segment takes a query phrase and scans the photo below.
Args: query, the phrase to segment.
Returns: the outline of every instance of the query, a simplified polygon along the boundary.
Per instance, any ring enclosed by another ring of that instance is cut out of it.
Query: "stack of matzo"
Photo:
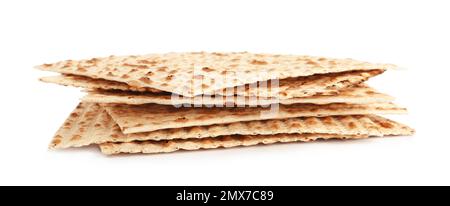
[[[84,88],[87,94],[57,132],[49,147],[56,148],[81,147],[97,143],[104,154],[133,153],[155,153],[227,147],[245,146],[283,142],[311,141],[321,139],[354,139],[392,135],[412,135],[414,130],[401,124],[376,115],[379,114],[404,114],[407,110],[392,103],[393,98],[378,92],[366,85],[364,81],[396,66],[385,64],[375,64],[349,59],[334,59],[305,56],[240,53],[173,53],[136,56],[114,56],[75,61],[71,60],[37,66],[39,69],[61,73],[61,75],[41,78],[44,82]]]

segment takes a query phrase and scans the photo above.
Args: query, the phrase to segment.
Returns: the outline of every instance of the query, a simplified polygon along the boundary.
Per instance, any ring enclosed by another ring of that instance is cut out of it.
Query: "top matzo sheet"
[[[135,56],[114,56],[84,60],[67,60],[51,64],[44,64],[36,67],[43,70],[59,72],[65,74],[72,74],[86,76],[93,78],[103,79],[126,83],[134,87],[146,87],[179,94],[190,97],[203,94],[212,94],[216,91],[226,88],[274,79],[283,79],[291,77],[309,76],[316,74],[334,73],[347,71],[368,70],[384,70],[396,67],[395,65],[387,64],[376,64],[350,59],[338,59],[319,57],[293,55],[259,54],[244,52],[222,53],[193,52],[189,53],[176,53],[154,54]]]

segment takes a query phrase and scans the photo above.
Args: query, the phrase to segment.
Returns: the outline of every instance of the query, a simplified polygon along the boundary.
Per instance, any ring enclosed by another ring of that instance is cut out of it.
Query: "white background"
[[[64,1],[50,0],[32,1],[16,0],[12,1],[0,1],[0,60],[1,78],[0,185],[235,185],[411,185],[450,185],[449,112],[448,108],[450,36],[449,26],[450,8],[446,1],[359,1],[253,1],[247,0],[205,1],[96,1],[88,0]],[[77,89],[38,82],[36,78],[50,74],[32,69],[34,65],[68,59],[88,58],[98,56],[136,54],[177,51],[240,51],[303,54],[337,57],[347,57],[374,62],[395,63],[406,69],[401,71],[390,71],[369,82],[379,90],[395,96],[399,104],[408,107],[410,114],[393,118],[416,128],[417,135],[410,137],[378,138],[358,141],[303,143],[191,152],[182,152],[158,155],[140,155],[109,157],[102,155],[96,147],[58,151],[48,151],[47,146],[54,133],[77,104],[82,93]]]

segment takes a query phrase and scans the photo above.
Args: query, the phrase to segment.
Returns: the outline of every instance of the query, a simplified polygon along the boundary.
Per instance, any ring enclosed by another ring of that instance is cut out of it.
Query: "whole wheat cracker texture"
[[[303,117],[273,120],[261,120],[245,122],[238,122],[227,124],[168,129],[149,132],[129,134],[123,134],[118,126],[107,113],[98,104],[88,103],[81,103],[67,119],[55,136],[50,146],[52,148],[59,148],[78,147],[109,142],[125,142],[155,140],[190,139],[216,137],[231,135],[263,135],[286,134],[324,134],[347,135],[385,136],[390,135],[410,135],[414,133],[414,130],[402,124],[374,115],[359,115],[339,116],[317,117]]]
[[[273,79],[281,79],[319,74],[361,70],[385,70],[396,66],[389,64],[376,64],[350,59],[338,59],[293,55],[258,54],[243,52],[220,53],[192,52],[190,53],[173,53],[132,56],[114,56],[84,60],[68,60],[50,64],[44,64],[36,67],[43,70],[59,72],[65,74],[71,74],[122,82],[135,87],[147,87],[191,97],[202,94],[212,94],[217,90]]]
[[[342,90],[337,95],[318,95],[307,97],[299,97],[287,99],[268,98],[260,97],[228,96],[205,96],[187,97],[173,96],[169,94],[143,93],[114,91],[106,91],[102,90],[90,91],[80,100],[87,102],[113,104],[126,104],[137,105],[153,103],[155,104],[170,105],[247,105],[252,106],[276,104],[276,103],[285,104],[296,104],[300,103],[321,104],[342,103],[353,104],[366,104],[386,102],[390,102],[394,100],[394,98],[388,95],[379,92],[365,85],[360,85]]]

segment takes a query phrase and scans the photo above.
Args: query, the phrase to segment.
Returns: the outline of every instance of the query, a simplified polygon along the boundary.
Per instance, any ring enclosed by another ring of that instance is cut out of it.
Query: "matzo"
[[[215,107],[211,108],[205,107],[193,108],[195,107],[185,107],[177,108],[172,106],[155,104],[135,105],[126,105],[120,104],[114,105],[104,104],[103,106],[126,134],[153,131],[161,129],[197,126],[219,124],[223,124],[235,122],[246,121],[270,119],[278,119],[309,116],[324,116],[347,115],[370,114],[399,114],[406,113],[406,109],[397,106],[391,103],[378,103],[374,104],[361,105],[353,104],[333,104],[323,105],[305,104],[279,105],[278,111],[274,112],[274,107],[259,107],[231,108],[225,107],[221,108]]]
[[[235,95],[246,96],[254,96],[267,98],[272,97],[279,99],[290,99],[294,97],[303,97],[317,95],[315,94],[330,95],[336,94],[341,90],[352,86],[357,85],[371,77],[378,75],[384,71],[381,70],[374,70],[370,71],[356,71],[327,74],[321,74],[304,77],[291,78],[280,80],[276,90],[272,88],[271,80],[265,85],[252,84],[234,88],[227,88],[230,90],[226,92],[224,90],[216,93],[219,95],[226,95],[231,96]],[[159,93],[170,94],[162,91],[150,88],[138,88],[130,86],[124,83],[113,81],[98,79],[75,75],[61,75],[59,76],[43,77],[40,81],[68,86],[80,87],[92,90],[98,89],[105,90],[115,90]]]
[[[276,135],[266,135],[242,136],[238,135],[232,136],[226,136],[213,138],[193,139],[179,140],[157,141],[150,141],[119,143],[105,143],[98,145],[103,153],[109,155],[124,153],[145,153],[149,154],[154,153],[163,153],[174,152],[180,150],[197,150],[204,149],[227,148],[242,146],[251,146],[261,144],[287,143],[290,142],[305,142],[314,141],[320,139],[356,139],[367,138],[367,136],[361,135],[357,136],[353,135],[319,134],[278,134]]]
[[[344,135],[360,135],[375,136],[398,135],[411,135],[414,131],[410,128],[401,124],[378,116],[372,115],[337,116],[321,117],[302,117],[286,119],[239,122],[228,124],[190,127],[160,130],[151,132],[128,134],[123,134],[118,126],[104,110],[96,104],[88,103],[81,103],[69,117],[55,136],[50,148],[59,148],[78,147],[109,142],[124,142],[154,140],[189,139],[214,137],[230,135],[259,135],[288,134],[297,134],[314,133]],[[84,122],[80,126],[78,122]]]
[[[106,103],[127,104],[136,105],[152,103],[166,105],[249,105],[253,106],[262,105],[266,105],[278,103],[285,104],[307,103],[316,104],[345,103],[350,104],[365,104],[385,102],[391,102],[394,97],[380,93],[373,89],[365,85],[360,85],[354,87],[345,89],[334,95],[319,95],[307,97],[283,99],[256,97],[230,96],[219,96],[207,97],[203,96],[189,97],[182,97],[172,98],[172,95],[168,94],[143,93],[129,92],[106,91],[102,90],[95,91],[91,91],[81,99],[85,102]]]
[[[291,55],[257,54],[244,52],[232,53],[213,53],[200,52],[196,53],[179,53],[153,54],[137,56],[114,56],[84,60],[68,60],[50,64],[44,64],[36,67],[43,70],[84,76],[121,82],[137,87],[147,87],[188,96],[193,96],[203,94],[212,94],[217,90],[273,79],[281,79],[319,74],[332,73],[360,70],[385,70],[396,66],[388,64],[373,64],[366,62],[349,59],[337,59],[318,57]]]

